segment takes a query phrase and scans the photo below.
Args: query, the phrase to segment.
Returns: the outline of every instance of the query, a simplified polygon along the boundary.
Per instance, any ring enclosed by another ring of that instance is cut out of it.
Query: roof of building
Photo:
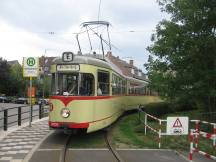
[[[113,56],[111,52],[108,52],[106,56],[109,60],[119,68],[125,76],[127,76],[143,80],[147,80],[146,75],[139,69],[135,66],[134,65],[134,61],[132,60],[131,59],[129,63],[125,62],[127,61],[122,60],[117,56],[118,57]]]

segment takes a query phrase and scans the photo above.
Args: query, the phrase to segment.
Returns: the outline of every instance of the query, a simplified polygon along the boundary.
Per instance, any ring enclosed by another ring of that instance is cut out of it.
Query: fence
[[[143,125],[144,123],[145,131],[145,136],[147,132],[147,128],[149,129],[158,135],[158,148],[161,148],[161,136],[165,134],[164,133],[163,134],[161,130],[162,126],[162,122],[166,121],[167,120],[163,120],[159,118],[153,116],[145,112],[140,108],[138,110],[139,115],[139,119],[142,123]],[[148,118],[150,118],[157,121],[159,123],[159,127],[158,129],[151,127],[148,123]],[[144,122],[141,118],[141,113],[144,113]]]
[[[29,119],[32,123],[33,118],[38,117],[40,119],[48,115],[48,107],[43,106],[45,105],[40,104],[38,108],[27,106],[19,106],[15,107],[7,108],[3,110],[0,110],[0,114],[2,114],[0,118],[0,120],[1,124],[3,120],[3,124],[1,126],[0,124],[0,129],[4,128],[2,129],[5,131],[7,131],[9,126],[14,125],[16,122],[18,126],[21,126],[22,122],[23,121]],[[22,111],[25,109],[27,109],[27,111]],[[30,116],[30,120],[29,118]]]
[[[198,152],[198,153],[207,157],[211,159],[216,160],[216,156],[211,155],[203,151],[198,149],[199,141],[199,137],[201,137],[202,135],[203,138],[212,140],[213,149],[216,149],[216,123],[214,123],[198,120],[190,120],[190,124],[192,127],[192,123],[194,123],[194,125],[195,129],[191,129],[189,137],[190,137],[190,149],[189,158],[191,162],[192,160],[192,156],[194,152]],[[169,134],[162,132],[162,122],[167,122],[167,120],[163,120],[147,113],[140,108],[138,110],[139,119],[144,126],[145,128],[145,136],[148,128],[150,130],[152,131],[158,135],[158,148],[161,148],[161,137]],[[207,128],[206,125],[208,125],[212,127],[212,129],[211,129],[213,133],[208,133],[201,130],[201,124],[205,124],[205,128]],[[158,122],[159,128],[157,129],[149,125],[148,120],[149,118]],[[144,115],[144,121],[141,117],[141,113],[145,114]],[[195,149],[193,146],[195,142]]]
[[[212,145],[213,149],[216,149],[216,123],[212,123],[204,121],[196,120],[191,120],[191,122],[195,122],[195,129],[190,129],[190,145],[189,160],[192,161],[193,154],[194,152],[198,152],[199,154],[203,155],[208,158],[215,160],[216,160],[216,156],[210,155],[210,154],[203,151],[198,148],[199,142],[199,138],[202,137],[207,140],[212,140]],[[200,124],[208,125],[212,127],[212,132],[214,133],[205,132],[200,129]],[[194,148],[194,144],[195,142],[195,146]]]

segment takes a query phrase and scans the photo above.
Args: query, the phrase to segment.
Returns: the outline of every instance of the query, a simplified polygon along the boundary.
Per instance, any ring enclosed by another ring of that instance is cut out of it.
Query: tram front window
[[[65,74],[59,73],[57,79],[58,77],[58,82],[57,89],[55,93],[57,95],[64,95],[69,96],[67,95],[74,96],[89,96],[94,95],[94,91],[93,93],[94,87],[94,78],[92,74],[82,73],[69,73]]]

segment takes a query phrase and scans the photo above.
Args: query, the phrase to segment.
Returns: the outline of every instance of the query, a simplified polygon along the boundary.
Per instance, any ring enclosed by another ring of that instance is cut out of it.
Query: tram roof
[[[120,69],[109,61],[106,57],[103,60],[103,56],[98,54],[83,54],[81,55],[74,55],[73,61],[68,62],[64,62],[63,63],[62,58],[59,57],[53,60],[53,63],[56,64],[86,64],[92,65],[105,68],[110,69],[115,71],[121,75],[123,75],[123,74]]]
[[[53,64],[63,64],[61,65],[68,64],[87,64],[96,66],[113,70],[114,71],[120,75],[132,81],[132,80],[141,82],[145,82],[147,83],[148,81],[135,78],[127,76],[125,76],[119,68],[113,63],[108,59],[105,56],[103,59],[103,55],[99,54],[84,54],[80,55],[74,55],[73,61],[67,62],[63,62],[61,57],[57,57],[57,58],[53,60]]]

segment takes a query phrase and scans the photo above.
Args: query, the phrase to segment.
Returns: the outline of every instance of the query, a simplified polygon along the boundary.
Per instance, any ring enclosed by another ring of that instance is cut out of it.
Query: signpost
[[[167,117],[167,135],[186,135],[188,134],[188,130],[189,118],[187,117]]]
[[[29,93],[30,99],[30,110],[29,117],[30,115],[29,120],[29,127],[31,127],[32,117],[32,77],[37,77],[39,73],[39,58],[37,57],[24,57],[23,60],[23,77],[29,77],[30,81],[30,87],[29,91],[30,95]]]

